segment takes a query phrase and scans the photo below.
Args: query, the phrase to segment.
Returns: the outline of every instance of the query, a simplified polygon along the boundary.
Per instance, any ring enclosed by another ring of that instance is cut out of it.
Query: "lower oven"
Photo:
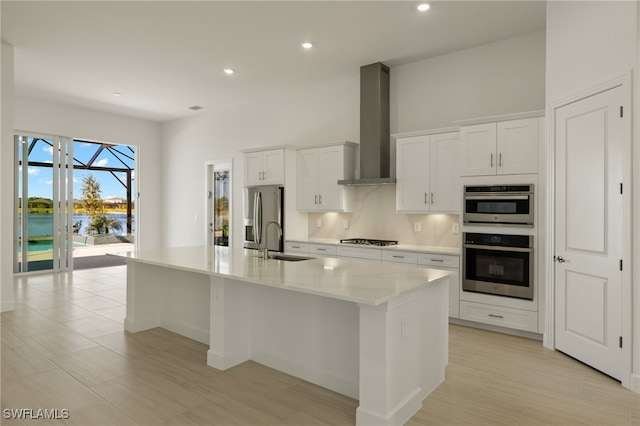
[[[463,272],[462,289],[466,291],[532,300],[534,296],[534,263],[533,236],[478,233],[464,233],[463,256]]]

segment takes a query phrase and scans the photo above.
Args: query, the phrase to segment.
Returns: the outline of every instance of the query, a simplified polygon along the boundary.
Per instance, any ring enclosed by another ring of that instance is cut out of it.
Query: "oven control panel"
[[[524,235],[490,234],[486,233],[465,233],[464,236],[465,244],[470,245],[496,246],[507,247],[532,248],[533,237]]]

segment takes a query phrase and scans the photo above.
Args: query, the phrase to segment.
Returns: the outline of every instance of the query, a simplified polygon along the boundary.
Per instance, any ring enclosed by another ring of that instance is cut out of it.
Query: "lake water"
[[[53,214],[28,214],[28,233],[29,237],[44,237],[52,235],[53,223]],[[79,234],[82,235],[87,235],[86,229],[91,221],[89,216],[81,214],[73,214],[73,223],[80,221],[82,223]],[[126,226],[127,218],[126,213],[108,213],[107,216],[111,218],[116,219],[122,224],[122,231],[115,234],[126,234]],[[45,250],[51,248],[51,241],[45,241],[37,242],[29,241],[29,250]],[[135,215],[132,219],[132,233],[135,229]]]

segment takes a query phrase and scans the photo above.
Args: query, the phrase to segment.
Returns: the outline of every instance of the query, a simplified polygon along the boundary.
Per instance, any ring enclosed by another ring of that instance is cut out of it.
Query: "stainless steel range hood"
[[[378,185],[395,184],[396,180],[390,177],[390,137],[389,82],[389,67],[379,62],[359,68],[360,70],[360,178],[353,180],[339,180],[337,184],[346,185]]]

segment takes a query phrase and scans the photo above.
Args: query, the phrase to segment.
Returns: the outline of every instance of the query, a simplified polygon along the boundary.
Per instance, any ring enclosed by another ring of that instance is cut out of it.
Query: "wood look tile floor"
[[[15,278],[16,310],[1,315],[1,405],[4,409],[68,409],[70,416],[67,420],[23,420],[0,418],[2,425],[26,424],[113,425],[354,425],[357,401],[255,363],[248,362],[222,373],[206,365],[207,346],[159,328],[135,334],[123,332],[126,267],[112,267],[61,274]],[[640,396],[623,388],[614,380],[560,353],[544,349],[540,342],[459,326],[450,326],[449,364],[446,370],[446,380],[424,402],[423,408],[408,422],[408,426],[435,425],[640,425]]]

